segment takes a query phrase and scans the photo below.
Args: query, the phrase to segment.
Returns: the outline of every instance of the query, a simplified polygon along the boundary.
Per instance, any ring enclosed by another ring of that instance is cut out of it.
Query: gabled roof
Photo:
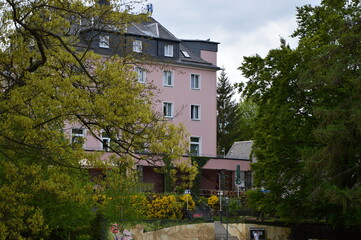
[[[218,51],[218,42],[212,42],[209,40],[191,40],[179,39],[176,37],[162,25],[152,17],[148,17],[147,21],[136,23],[131,23],[126,27],[125,35],[147,39],[161,40],[163,42],[173,42],[173,44],[179,46],[175,48],[179,53],[173,58],[162,58],[162,56],[157,56],[162,61],[167,60],[168,62],[192,67],[211,69],[216,71],[221,69],[219,67],[201,58],[201,50],[206,50],[214,52]],[[97,24],[90,24],[89,20],[86,25],[81,27],[81,31],[87,32],[94,31],[120,33],[121,31],[113,26],[105,26]],[[102,52],[100,53],[105,55],[114,53],[103,49],[98,50]],[[80,42],[78,47],[87,47],[87,44]],[[186,57],[183,52],[188,52]]]
[[[163,26],[153,18],[149,17],[148,19],[149,21],[137,23],[132,23],[128,26],[127,30],[127,34],[129,34],[141,36],[145,37],[158,38],[167,40],[180,42],[181,41],[177,38]]]
[[[252,139],[248,141],[242,141],[234,142],[232,146],[226,155],[226,158],[245,159],[251,160],[251,155],[253,143]]]

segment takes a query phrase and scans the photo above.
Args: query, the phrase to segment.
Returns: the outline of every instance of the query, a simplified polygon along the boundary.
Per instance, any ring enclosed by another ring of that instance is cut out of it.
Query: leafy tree
[[[238,123],[237,108],[237,104],[233,98],[235,92],[235,88],[230,82],[223,68],[218,78],[217,89],[217,113],[218,111],[217,120],[217,154],[225,154],[229,149],[238,136]]]
[[[245,100],[241,100],[238,104],[238,116],[239,120],[238,131],[239,136],[238,134],[237,140],[251,140],[253,139],[254,125],[255,119],[257,115],[257,111],[258,111],[257,105],[250,100],[244,99]]]
[[[325,219],[329,222],[343,226],[359,226],[361,222],[361,203],[360,199],[361,189],[360,183],[361,177],[360,152],[361,148],[360,107],[360,50],[361,44],[360,25],[360,1],[337,1],[325,0],[318,6],[313,7],[309,5],[298,8],[298,27],[293,36],[301,38],[297,49],[291,49],[282,39],[280,48],[271,50],[265,58],[258,56],[246,57],[240,69],[249,80],[242,93],[259,106],[259,111],[255,122],[254,151],[258,160],[252,167],[254,171],[256,184],[270,191],[266,194],[251,194],[259,199],[251,201],[260,206],[272,206],[267,211],[291,221],[300,221],[308,218],[317,219]]]
[[[0,189],[0,239],[35,239],[46,238],[58,231],[73,232],[89,222],[93,215],[91,211],[92,189],[89,185],[89,176],[82,168],[83,163],[104,168],[114,167],[100,164],[101,154],[90,154],[84,151],[81,143],[72,143],[65,133],[68,126],[74,124],[81,124],[88,134],[100,140],[100,132],[104,130],[111,139],[111,148],[121,161],[144,159],[151,162],[158,160],[155,156],[161,152],[173,158],[184,152],[183,127],[172,125],[152,110],[152,104],[155,99],[154,86],[137,83],[136,76],[131,65],[136,60],[131,56],[113,56],[106,58],[97,55],[90,51],[91,44],[85,45],[78,39],[81,34],[79,21],[93,19],[91,27],[104,30],[111,25],[120,32],[130,22],[143,20],[145,15],[128,14],[134,3],[130,1],[122,1],[116,5],[98,5],[96,1],[88,1],[85,6],[82,1],[34,0],[25,1],[11,0],[2,0],[0,4],[0,43]],[[152,153],[146,158],[138,153],[140,146],[145,146]],[[132,171],[130,165],[126,165],[128,171]]]
[[[193,183],[199,173],[198,167],[196,162],[191,160],[190,158],[185,159],[187,160],[174,162],[174,167],[170,172],[170,176],[172,181],[173,187],[173,189],[177,192],[181,194],[187,189],[191,189],[193,187]]]

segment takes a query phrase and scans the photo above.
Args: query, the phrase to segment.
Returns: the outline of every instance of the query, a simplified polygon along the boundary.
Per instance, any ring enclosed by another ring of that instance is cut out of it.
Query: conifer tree
[[[224,69],[223,69],[220,74],[218,78],[217,91],[217,113],[218,111],[217,120],[217,154],[226,154],[229,149],[238,136],[238,116],[237,112],[238,107],[236,101],[234,100],[235,88],[230,82],[228,78]]]
[[[268,190],[268,194],[262,194],[258,191],[250,193],[258,208],[291,221],[302,221],[306,219],[324,220],[340,227],[353,226],[360,230],[361,220],[361,167],[360,163],[361,149],[361,94],[360,73],[361,45],[361,26],[360,22],[361,4],[359,0],[325,0],[318,6],[305,5],[297,9],[298,27],[293,35],[300,38],[298,46],[293,50],[282,38],[280,48],[270,50],[265,58],[258,56],[246,57],[241,67],[244,75],[249,80],[243,94],[257,103],[259,107],[256,123],[254,150],[257,160],[253,165],[255,184]],[[335,239],[348,238],[345,231]]]

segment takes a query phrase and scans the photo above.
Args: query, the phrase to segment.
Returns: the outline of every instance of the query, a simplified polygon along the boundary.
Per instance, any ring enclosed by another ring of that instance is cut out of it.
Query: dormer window
[[[142,51],[142,41],[140,40],[134,40],[133,43],[133,52],[141,53]]]
[[[102,48],[109,48],[109,36],[107,35],[102,35],[100,36],[99,37],[99,47]]]
[[[168,45],[170,44],[166,45],[165,44],[164,51],[164,56],[169,57],[173,57],[173,45]]]

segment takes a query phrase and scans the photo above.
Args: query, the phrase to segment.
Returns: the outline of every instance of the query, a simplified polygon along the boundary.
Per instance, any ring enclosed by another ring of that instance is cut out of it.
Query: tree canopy
[[[264,59],[258,55],[245,58],[240,69],[249,80],[242,93],[259,106],[259,110],[255,123],[254,150],[257,160],[252,166],[255,176],[255,184],[270,191],[266,194],[253,194],[259,207],[264,206],[263,210],[291,221],[318,220],[325,220],[330,223],[346,226],[359,226],[361,222],[361,154],[361,111],[361,73],[360,69],[361,49],[361,6],[359,0],[325,0],[318,6],[307,5],[297,8],[298,27],[292,36],[299,38],[298,46],[294,49],[290,48],[282,38],[280,48],[270,50]]]
[[[226,74],[225,70],[222,70],[220,76],[218,77],[217,90],[217,146],[217,154],[226,154],[238,136],[238,110],[236,101],[233,99],[235,92],[235,86],[231,84]]]
[[[90,18],[99,29],[117,29],[119,36],[129,22],[144,20],[145,15],[129,14],[135,3],[127,0],[112,4],[100,5],[95,1],[84,1],[32,0],[27,1],[13,0],[1,0],[0,5],[0,122],[0,239],[36,239],[48,237],[51,233],[60,229],[73,230],[92,219],[92,187],[87,173],[80,164],[85,161],[95,167],[102,154],[90,154],[84,151],[81,143],[72,143],[70,137],[65,134],[67,124],[80,124],[91,135],[99,140],[101,131],[105,131],[111,139],[111,150],[118,155],[117,160],[144,158],[137,153],[144,145],[153,155],[148,156],[145,160],[154,161],[150,157],[162,153],[174,158],[184,152],[184,132],[182,127],[170,124],[151,108],[156,98],[156,91],[152,85],[138,84],[132,64],[133,56],[112,56],[104,57],[94,54],[89,46],[79,46],[82,20]],[[120,164],[113,164],[109,166],[101,166],[107,168]],[[131,169],[130,165],[122,165]]]

